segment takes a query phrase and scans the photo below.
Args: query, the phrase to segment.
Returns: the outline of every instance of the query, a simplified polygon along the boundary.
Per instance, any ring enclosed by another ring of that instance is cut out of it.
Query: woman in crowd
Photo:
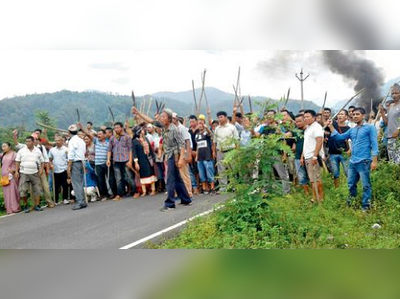
[[[6,142],[2,144],[2,148],[3,154],[0,154],[1,166],[1,184],[3,191],[5,206],[7,214],[20,213],[20,207],[19,200],[20,202],[20,197],[18,189],[18,179],[16,179],[14,175],[16,170],[15,160],[16,158],[16,154],[11,148],[10,143]]]
[[[156,189],[155,184],[157,180],[154,170],[154,164],[155,158],[149,142],[145,136],[146,133],[142,126],[137,126],[133,129],[132,150],[132,158],[133,162],[132,166],[136,172],[140,175],[140,180],[142,187],[143,193],[142,197],[147,195],[147,186],[151,184],[151,196],[156,195]]]

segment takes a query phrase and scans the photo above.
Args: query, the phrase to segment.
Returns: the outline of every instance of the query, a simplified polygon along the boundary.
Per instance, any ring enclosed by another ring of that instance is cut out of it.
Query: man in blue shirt
[[[332,133],[331,137],[339,141],[351,139],[352,143],[352,155],[350,161],[348,176],[348,181],[349,193],[348,204],[350,205],[352,200],[357,196],[357,182],[361,179],[363,186],[362,208],[364,212],[371,208],[371,202],[372,192],[370,176],[370,170],[376,170],[378,162],[378,156],[379,152],[378,147],[378,142],[376,128],[372,125],[366,123],[365,119],[366,111],[362,108],[356,108],[353,113],[353,120],[357,126],[340,135],[334,128],[330,119],[327,123],[328,124]]]

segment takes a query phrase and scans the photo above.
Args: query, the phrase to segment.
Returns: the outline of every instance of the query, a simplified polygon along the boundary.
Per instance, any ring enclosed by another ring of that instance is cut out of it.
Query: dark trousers
[[[60,190],[62,187],[62,199],[65,200],[69,198],[69,191],[67,179],[68,179],[67,171],[65,171],[61,173],[54,173],[55,194],[55,202],[58,203],[59,201],[59,195],[61,190]]]
[[[109,168],[109,170],[107,169],[108,182],[112,192],[115,197],[118,194],[117,187],[117,185],[115,175],[113,163],[112,164]]]
[[[126,165],[127,162],[114,162],[114,170],[117,187],[117,194],[115,195],[121,196],[121,197],[125,195],[126,191],[127,180]]]
[[[97,176],[98,184],[99,189],[101,197],[108,197],[108,192],[107,185],[106,180],[107,182],[108,168],[105,163],[102,165],[96,165],[95,167]]]
[[[176,202],[175,194],[175,190],[182,204],[188,204],[192,202],[191,198],[190,198],[183,181],[180,175],[179,169],[175,163],[174,157],[172,157],[168,160],[167,181],[167,187],[168,197],[165,202],[165,206],[171,208],[175,208],[175,200]]]

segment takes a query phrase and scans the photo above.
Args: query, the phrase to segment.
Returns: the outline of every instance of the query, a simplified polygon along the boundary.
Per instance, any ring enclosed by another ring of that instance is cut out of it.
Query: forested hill
[[[36,127],[35,122],[35,112],[42,111],[49,111],[49,116],[57,121],[57,126],[61,128],[66,128],[72,123],[77,122],[77,114],[76,109],[80,110],[81,122],[91,121],[97,126],[102,125],[112,120],[108,107],[110,106],[115,116],[116,121],[124,121],[129,112],[132,105],[132,101],[131,97],[92,91],[82,92],[61,91],[56,93],[35,94],[5,99],[0,101],[0,127],[11,127],[24,126],[28,129],[33,129]],[[153,97],[153,104],[149,114],[153,115],[155,111],[155,99],[164,101],[168,106],[179,114],[185,116],[190,115],[193,111],[193,98],[192,93],[188,91],[176,93],[158,93],[151,96],[138,97],[137,102],[139,107],[144,98],[146,99],[146,112],[151,97]],[[218,110],[232,111],[233,95],[226,93],[214,88],[206,88],[207,96],[214,115]],[[288,108],[296,112],[300,109],[300,102],[292,100],[289,103]],[[311,102],[305,102],[305,108],[318,109],[318,106]],[[264,101],[267,98],[259,97],[254,97],[253,103]],[[247,99],[245,105],[246,112],[249,112]],[[198,98],[201,90],[197,90]],[[202,112],[205,113],[204,107]]]

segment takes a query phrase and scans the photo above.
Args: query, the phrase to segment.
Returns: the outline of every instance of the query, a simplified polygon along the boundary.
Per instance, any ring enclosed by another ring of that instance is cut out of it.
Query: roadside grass
[[[176,237],[166,241],[160,245],[148,244],[148,248],[201,248],[212,249],[231,248],[256,249],[260,248],[315,249],[319,248],[336,249],[375,248],[400,248],[400,167],[393,165],[381,164],[378,170],[372,174],[373,194],[373,209],[367,213],[362,213],[360,205],[361,201],[362,187],[359,188],[359,197],[350,208],[346,205],[347,189],[346,178],[342,176],[340,187],[335,189],[328,174],[324,174],[325,202],[319,205],[313,205],[300,189],[296,188],[291,195],[284,197],[266,198],[264,207],[261,212],[261,221],[256,226],[249,223],[240,224],[231,226],[223,225],[227,218],[232,217],[231,213],[237,213],[237,209],[232,208],[236,204],[231,200],[226,207],[204,218],[197,219],[191,223]]]

